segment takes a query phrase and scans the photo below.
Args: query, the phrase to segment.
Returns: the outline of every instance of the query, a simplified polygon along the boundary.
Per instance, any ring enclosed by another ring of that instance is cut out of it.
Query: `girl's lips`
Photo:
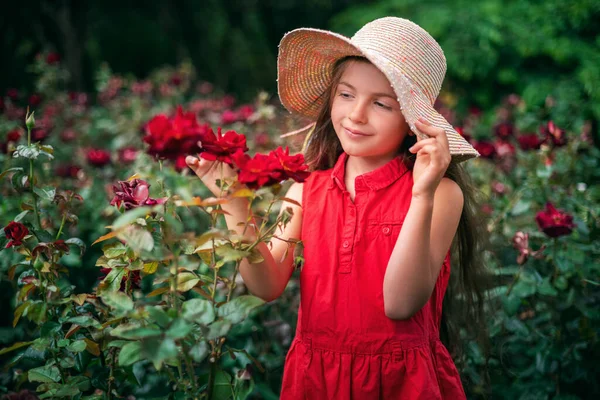
[[[354,131],[347,128],[344,128],[344,132],[345,131],[347,135],[354,138],[371,136],[358,131]]]

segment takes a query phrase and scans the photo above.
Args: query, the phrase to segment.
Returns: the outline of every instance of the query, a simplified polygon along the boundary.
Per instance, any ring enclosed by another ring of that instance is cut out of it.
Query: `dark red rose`
[[[232,110],[226,110],[222,113],[221,118],[221,123],[224,125],[228,125],[237,122],[239,119],[239,114]]]
[[[95,167],[103,167],[111,163],[111,159],[110,154],[108,151],[101,149],[90,149],[87,153],[87,160],[89,164]]]
[[[539,249],[537,251],[533,251],[529,246],[529,234],[519,231],[517,231],[512,240],[513,246],[518,250],[519,254],[517,257],[517,264],[522,265],[526,262],[529,256],[540,258],[545,247],[544,245]]]
[[[231,166],[233,166],[233,161],[231,156],[238,151],[247,152],[248,148],[246,144],[246,138],[243,134],[239,134],[232,130],[226,132],[223,136],[221,133],[221,129],[219,126],[216,137],[211,129],[202,142],[202,152],[200,156],[205,159],[212,161],[217,160],[226,163]]]
[[[497,124],[494,128],[494,132],[496,137],[502,140],[508,140],[512,135],[513,137],[514,128],[513,124],[508,122],[504,122]]]
[[[9,241],[5,248],[16,246],[20,246],[24,238],[29,232],[27,227],[21,223],[12,221],[4,228],[5,237],[9,239]]]
[[[472,137],[464,132],[464,128],[462,127],[455,127],[456,132],[460,134],[467,142],[471,143],[472,139]]]
[[[475,106],[471,106],[470,108],[469,106],[468,113],[469,115],[478,118],[482,113],[481,109]]]
[[[145,80],[146,81],[142,81],[134,82],[131,86],[131,92],[139,96],[149,94],[152,92],[153,86],[151,81]]]
[[[125,164],[130,164],[134,162],[136,160],[138,152],[138,149],[137,149],[133,147],[127,147],[119,150],[119,161]]]
[[[32,142],[41,142],[48,138],[50,132],[48,129],[42,128],[36,128],[38,127],[31,129],[31,138]]]
[[[15,101],[18,99],[19,95],[19,94],[18,90],[14,88],[11,88],[7,90],[7,98],[8,96],[11,100]]]
[[[174,86],[178,86],[182,83],[182,79],[180,75],[178,74],[174,74],[170,79],[170,84]]]
[[[211,83],[207,82],[201,82],[197,87],[197,91],[201,94],[206,95],[212,93],[212,92],[214,89],[213,85]]]
[[[88,97],[86,93],[82,92],[76,92],[72,91],[70,92],[69,93],[69,98],[72,103],[82,106],[86,106],[88,103]]]
[[[564,211],[556,209],[552,203],[548,202],[547,201],[545,210],[537,213],[535,218],[540,230],[550,237],[554,238],[570,234],[575,226],[573,222],[573,217]]]
[[[52,65],[56,64],[60,62],[60,56],[58,53],[52,52],[48,54],[46,58],[46,62],[48,65]]]
[[[77,137],[75,130],[71,128],[66,128],[60,135],[61,140],[66,143],[74,141]]]
[[[35,107],[39,105],[42,101],[42,99],[41,95],[37,94],[32,94],[29,98],[29,105]]]
[[[117,185],[113,185],[114,198],[112,199],[110,204],[119,207],[123,204],[126,211],[140,206],[160,204],[164,203],[164,199],[153,199],[149,197],[149,188],[150,186],[146,181],[138,179],[134,179],[130,181],[119,181]]]
[[[224,108],[229,108],[233,107],[236,101],[235,97],[234,97],[230,95],[227,95],[223,97],[221,101],[223,109]]]
[[[536,133],[530,133],[521,135],[517,138],[520,147],[523,151],[538,150],[544,142],[544,139],[539,137]]]
[[[7,141],[10,142],[17,142],[20,138],[22,134],[22,129],[18,128],[15,128],[7,133]]]
[[[148,153],[157,157],[169,159],[174,161],[181,157],[189,154],[198,153],[202,151],[198,145],[198,141],[204,142],[205,140],[210,142],[214,136],[207,124],[203,125],[199,125],[195,114],[190,112],[184,112],[180,105],[174,118],[169,118],[162,114],[156,116],[149,121],[144,128],[146,135],[143,140],[149,144]]]
[[[550,121],[546,124],[540,126],[540,133],[545,136],[547,141],[552,143],[554,147],[561,147],[567,145],[567,139],[566,132],[562,129],[556,126],[553,121]]]
[[[264,147],[268,146],[270,144],[271,140],[268,134],[263,132],[256,135],[254,139],[255,143],[259,146]]]
[[[480,154],[482,158],[492,159],[495,157],[496,153],[496,147],[491,142],[485,141],[477,141],[473,146]]]
[[[60,165],[62,166],[58,166],[55,170],[56,175],[60,177],[67,178],[77,178],[79,173],[82,169],[81,167],[74,165]]]

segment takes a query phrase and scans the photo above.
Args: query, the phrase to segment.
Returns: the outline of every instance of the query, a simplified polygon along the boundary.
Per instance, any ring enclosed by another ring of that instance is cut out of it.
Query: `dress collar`
[[[410,170],[403,161],[401,156],[397,156],[386,164],[374,170],[356,177],[356,187],[366,186],[369,189],[375,191],[388,187]],[[346,190],[344,177],[346,164],[348,157],[347,153],[342,152],[332,170],[331,175],[332,181],[328,188],[333,188],[336,184],[341,190]]]

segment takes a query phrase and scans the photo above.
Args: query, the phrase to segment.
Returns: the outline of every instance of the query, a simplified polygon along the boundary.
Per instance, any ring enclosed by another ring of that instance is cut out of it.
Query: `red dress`
[[[446,256],[432,295],[426,305],[409,320],[402,321],[389,319],[384,313],[383,284],[385,270],[409,207],[412,194],[412,173],[398,157],[381,167],[356,178],[354,203],[345,188],[344,177],[347,155],[343,152],[333,169],[314,172],[303,186],[303,211],[302,234],[305,262],[300,275],[301,299],[296,335],[286,356],[281,394],[281,399],[333,400],[414,399],[466,399],[458,372],[446,348],[438,338],[443,299],[450,274],[450,252]]]

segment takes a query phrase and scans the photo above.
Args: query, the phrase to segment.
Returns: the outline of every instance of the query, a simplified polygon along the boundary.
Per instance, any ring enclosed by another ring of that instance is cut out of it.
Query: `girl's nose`
[[[365,123],[366,121],[366,108],[364,104],[360,101],[356,101],[348,117],[353,122],[358,124],[361,123]]]

